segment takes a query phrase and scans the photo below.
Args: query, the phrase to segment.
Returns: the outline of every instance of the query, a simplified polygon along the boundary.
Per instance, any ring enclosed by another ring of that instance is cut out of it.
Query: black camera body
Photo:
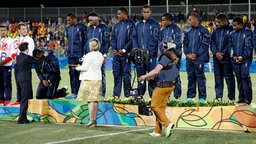
[[[148,116],[152,116],[153,115],[152,108],[147,106],[144,100],[142,101],[140,101],[138,105],[138,110],[139,114]]]
[[[131,89],[130,92],[130,96],[136,97],[137,99],[138,95],[138,89]]]
[[[145,103],[144,99],[140,98],[138,98],[138,89],[131,89],[130,91],[130,95],[133,96],[133,100],[137,102],[138,102],[138,113],[142,115],[150,116],[154,114],[153,113],[151,107],[147,106],[146,101]]]
[[[131,61],[135,64],[141,63],[145,62],[147,57],[144,51],[138,48],[136,48],[132,50],[129,58],[130,58]]]

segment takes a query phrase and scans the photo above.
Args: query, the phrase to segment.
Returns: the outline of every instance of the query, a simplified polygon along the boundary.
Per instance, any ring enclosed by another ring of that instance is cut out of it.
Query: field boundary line
[[[100,137],[111,136],[115,135],[124,134],[132,132],[146,131],[151,129],[155,129],[151,127],[152,128],[140,129],[132,130],[121,132],[112,133],[104,134],[90,136],[82,137],[75,138],[64,140],[52,142],[48,142],[45,144],[55,144],[69,142],[81,140],[87,139]]]

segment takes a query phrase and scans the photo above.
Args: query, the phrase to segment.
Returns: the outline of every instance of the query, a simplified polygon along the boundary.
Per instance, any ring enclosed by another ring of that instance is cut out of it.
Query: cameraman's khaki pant
[[[152,95],[151,106],[154,113],[156,117],[156,124],[154,132],[157,133],[161,133],[162,129],[162,126],[166,127],[171,123],[169,119],[167,117],[165,113],[165,109],[168,101],[168,99],[170,95],[175,88],[175,86],[173,86],[171,87],[162,88],[156,87],[154,90]]]

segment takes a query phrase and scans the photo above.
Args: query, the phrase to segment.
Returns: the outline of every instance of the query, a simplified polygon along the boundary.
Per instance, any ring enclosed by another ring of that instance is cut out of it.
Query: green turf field
[[[207,86],[207,101],[211,101],[215,98],[214,81],[214,74],[212,73],[206,72]],[[106,71],[106,77],[107,87],[106,98],[112,96],[113,94],[113,88],[114,84],[113,75],[112,71]],[[60,88],[64,86],[68,86],[70,92],[70,87],[68,69],[66,68],[62,69],[61,70],[61,75],[62,79],[60,83]],[[182,92],[181,100],[183,100],[186,98],[187,84],[187,73],[185,72],[181,72]],[[35,70],[32,70],[33,74],[33,87],[34,99],[39,80],[35,72]],[[256,92],[256,88],[255,90],[256,84],[256,74],[252,73],[251,74],[252,83],[253,91],[253,96]],[[14,77],[13,75],[13,88],[12,101],[15,101],[16,99],[16,87]],[[228,100],[227,95],[227,90],[225,85],[224,92],[224,100]],[[145,97],[145,99],[148,99],[148,92],[147,90]],[[236,99],[238,99],[238,92],[236,89]],[[122,90],[121,97],[122,98],[124,98],[123,93],[123,91]],[[256,103],[256,98],[253,98],[253,102]],[[137,80],[134,85],[134,89],[136,86]],[[196,100],[198,100],[198,96],[197,95]],[[172,99],[174,98],[172,97],[171,97]]]
[[[109,126],[101,125],[95,128],[87,129],[82,126],[84,125],[74,124],[60,124],[38,123],[34,123],[27,125],[17,125],[17,121],[8,121],[0,120],[0,131],[1,135],[0,142],[2,144],[41,144],[45,143],[50,144],[60,143],[75,144],[256,144],[256,133],[233,132],[223,131],[213,131],[201,129],[197,130],[179,129],[174,129],[174,133],[170,138],[166,138],[163,136],[157,138],[148,136],[148,133],[152,132],[153,128],[151,127],[135,127],[113,126]]]
[[[28,125],[18,125],[16,120],[0,120],[0,132],[1,136],[0,140],[0,144],[37,144],[46,143],[51,144],[58,143],[81,144],[155,144],[218,144],[251,144],[256,143],[256,133],[245,133],[241,131],[238,132],[234,131],[223,131],[199,129],[184,129],[176,128],[171,138],[165,138],[164,136],[156,138],[148,136],[148,133],[153,132],[153,127],[137,127],[115,126],[98,125],[98,127],[91,129],[85,129],[82,124],[64,124],[42,123],[32,123]],[[207,85],[208,101],[212,100],[215,97],[213,73],[206,73],[207,81]],[[113,86],[113,78],[112,71],[106,71],[107,83],[107,92],[106,97],[112,96]],[[59,87],[66,85],[69,86],[69,80],[68,69],[61,69],[62,80]],[[186,96],[186,88],[187,86],[186,73],[182,72],[181,75],[183,92],[181,99],[183,100]],[[38,83],[38,79],[33,69],[33,89],[35,94]],[[254,92],[255,94],[255,82],[256,74],[251,74]],[[17,100],[16,99],[15,95],[16,91],[16,87],[13,79],[13,101]],[[226,98],[226,87],[225,89],[225,100]],[[253,102],[255,102],[254,98]]]

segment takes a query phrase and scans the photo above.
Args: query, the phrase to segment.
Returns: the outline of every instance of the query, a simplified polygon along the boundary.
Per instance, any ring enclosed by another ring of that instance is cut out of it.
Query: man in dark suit
[[[29,51],[27,42],[24,42],[20,44],[19,49],[21,51],[20,55],[18,55],[16,59],[18,71],[17,78],[17,85],[20,89],[21,90],[20,93],[21,97],[20,110],[19,115],[18,124],[29,124],[29,120],[27,119],[26,114],[28,107],[28,100],[31,95],[32,87],[32,76],[31,72],[32,64],[35,63],[39,63],[43,60],[42,59],[38,60],[35,59],[29,55],[28,54]]]

